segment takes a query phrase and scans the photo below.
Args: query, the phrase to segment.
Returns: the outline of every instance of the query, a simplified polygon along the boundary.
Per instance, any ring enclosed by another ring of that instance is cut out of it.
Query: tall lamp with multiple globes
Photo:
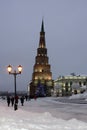
[[[7,69],[9,73],[10,74],[14,76],[14,110],[17,110],[18,108],[18,104],[16,102],[16,95],[17,97],[16,88],[16,77],[19,73],[20,75],[22,71],[22,66],[20,64],[18,67],[18,71],[14,70],[13,72],[12,70],[12,66],[10,65],[8,65]]]

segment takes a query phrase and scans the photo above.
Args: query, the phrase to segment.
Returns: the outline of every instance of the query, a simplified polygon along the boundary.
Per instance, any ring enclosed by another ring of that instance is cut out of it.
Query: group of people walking
[[[9,108],[10,104],[12,107],[14,104],[18,104],[19,98],[22,106],[24,105],[24,101],[25,97],[23,96],[20,97],[20,99],[17,95],[15,98],[12,96],[13,97],[7,96],[7,104]]]
[[[7,103],[9,107],[11,103],[12,107],[14,103],[14,97],[7,96]]]

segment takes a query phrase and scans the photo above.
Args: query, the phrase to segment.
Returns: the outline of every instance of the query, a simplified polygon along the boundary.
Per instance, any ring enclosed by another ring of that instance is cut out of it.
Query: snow
[[[60,98],[51,97],[49,98],[41,98],[35,99],[37,100],[32,99],[29,101],[25,101],[23,106],[22,107],[19,100],[18,106],[18,110],[14,111],[14,108],[10,105],[8,108],[6,100],[0,99],[0,130],[87,130],[87,118],[84,118],[85,116],[85,114],[83,114],[83,118],[85,119],[81,120],[80,119],[82,116],[77,119],[76,118],[77,115],[75,113],[79,112],[81,115],[80,107],[82,111],[82,107],[83,108],[83,112],[87,112],[86,111],[87,105],[85,104],[84,108],[81,104],[77,105],[69,104],[68,102],[68,104],[57,101],[58,99],[62,99],[62,97]],[[71,113],[74,111],[74,114]],[[74,108],[77,107],[76,109]],[[85,111],[84,110],[85,108]]]
[[[81,93],[79,94],[73,95],[68,98],[72,99],[83,99],[87,100],[87,91],[85,91],[82,95]]]

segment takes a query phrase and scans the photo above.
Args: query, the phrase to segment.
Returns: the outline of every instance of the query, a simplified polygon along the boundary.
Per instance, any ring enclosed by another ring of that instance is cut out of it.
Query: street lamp
[[[15,98],[14,102],[15,100],[14,105],[14,110],[15,110],[19,109],[17,108],[16,97],[17,96],[16,91],[16,77],[19,73],[20,75],[22,71],[22,66],[20,64],[18,67],[18,71],[17,73],[15,69],[12,73],[12,66],[10,65],[8,65],[7,69],[9,73],[10,74],[14,75],[14,89],[15,93],[14,100]]]

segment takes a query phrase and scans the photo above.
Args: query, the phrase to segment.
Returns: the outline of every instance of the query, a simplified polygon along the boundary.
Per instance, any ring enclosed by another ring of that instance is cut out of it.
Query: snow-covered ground
[[[19,100],[18,109],[17,111],[14,111],[14,108],[11,106],[8,107],[7,104],[6,100],[4,100],[0,99],[0,130],[87,130],[87,110],[87,106],[86,104],[82,104],[64,103],[63,101],[63,103],[60,101],[65,98],[57,98],[52,97],[50,98],[39,98],[36,100],[33,99],[29,101],[25,101],[23,106],[22,107]],[[82,96],[81,94],[80,98],[81,100],[81,96]],[[68,99],[68,100],[72,100],[70,99]],[[75,95],[74,98],[75,100]],[[66,99],[67,101],[67,97]],[[60,100],[58,99],[62,99]]]

